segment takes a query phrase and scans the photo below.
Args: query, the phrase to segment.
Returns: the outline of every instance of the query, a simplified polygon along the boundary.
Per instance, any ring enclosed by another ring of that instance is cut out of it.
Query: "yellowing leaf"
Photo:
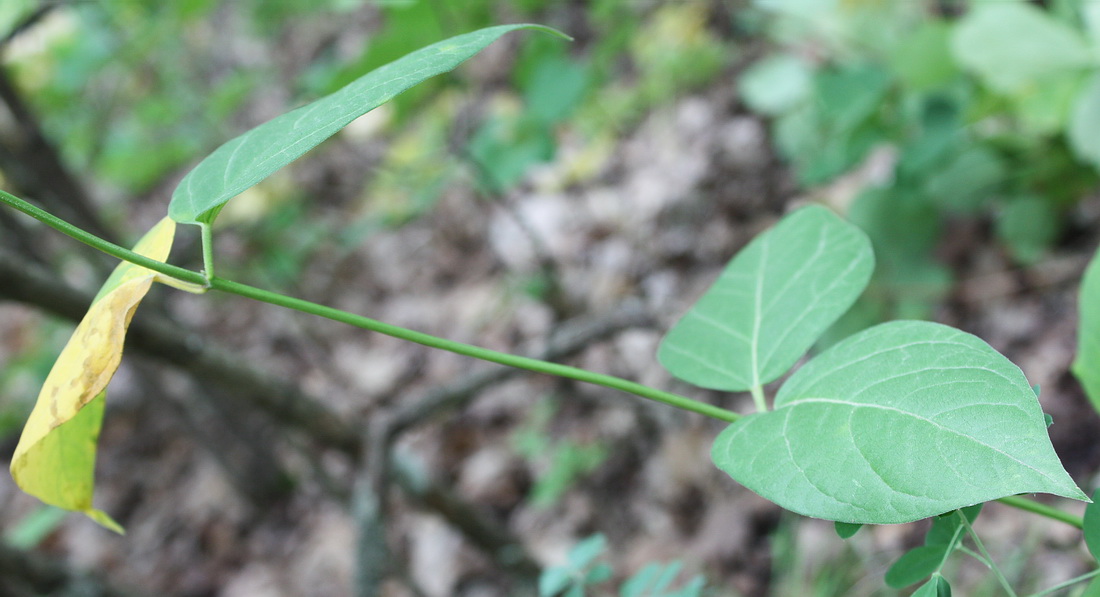
[[[92,507],[96,447],[104,411],[106,387],[120,364],[125,334],[134,312],[158,275],[151,270],[125,262],[117,267],[102,288],[55,363],[44,384],[34,408],[25,426],[11,463],[11,473],[16,483],[26,492],[53,506],[84,513],[101,525],[122,534],[123,528],[106,514]],[[166,260],[174,237],[175,222],[165,217],[134,246],[135,252],[160,261]]]

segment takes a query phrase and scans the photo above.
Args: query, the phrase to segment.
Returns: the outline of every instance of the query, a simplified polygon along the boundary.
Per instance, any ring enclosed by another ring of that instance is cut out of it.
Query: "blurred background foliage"
[[[533,188],[561,190],[591,182],[603,174],[619,143],[651,112],[713,85],[735,85],[736,111],[766,121],[772,146],[800,194],[827,202],[868,231],[879,262],[871,288],[831,335],[835,339],[887,318],[928,318],[957,282],[938,249],[953,222],[972,220],[988,224],[1007,258],[1023,268],[1039,265],[1055,248],[1085,242],[1073,210],[1097,188],[1100,148],[1100,3],[1075,0],[690,0],[371,0],[94,0],[2,0],[0,12],[4,75],[28,104],[63,166],[88,187],[94,209],[110,227],[132,238],[134,211],[161,211],[175,182],[202,156],[249,127],[337,88],[378,66],[439,39],[493,24],[527,21],[548,24],[577,37],[571,45],[542,35],[525,35],[365,116],[307,157],[232,202],[218,224],[236,227],[245,249],[225,270],[292,293],[310,265],[346,255],[377,231],[401,227],[429,213],[449,188],[468,187],[490,202]],[[553,436],[554,402],[548,399],[514,434],[514,450],[546,472],[527,497],[538,506],[553,502],[609,456],[607,445]],[[0,372],[0,395],[29,398],[0,402],[0,437],[16,433],[69,328],[46,316],[27,316]],[[788,542],[778,541],[777,563],[800,566]],[[0,166],[0,187],[34,196],[39,189],[17,188]],[[786,594],[806,594],[799,574],[787,578]],[[840,587],[852,582],[844,569],[827,576]],[[54,265],[69,264],[80,257],[54,257]]]

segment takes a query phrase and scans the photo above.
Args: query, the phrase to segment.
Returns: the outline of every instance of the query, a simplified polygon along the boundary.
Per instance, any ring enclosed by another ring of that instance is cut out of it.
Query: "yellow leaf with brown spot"
[[[48,504],[83,513],[106,528],[123,533],[121,526],[92,505],[96,448],[104,411],[106,387],[120,364],[125,334],[136,308],[158,276],[154,271],[123,261],[114,271],[102,288],[55,363],[46,380],[24,429],[11,463],[11,475],[21,489]],[[134,252],[161,261],[166,259],[174,237],[175,222],[165,217],[134,246]]]

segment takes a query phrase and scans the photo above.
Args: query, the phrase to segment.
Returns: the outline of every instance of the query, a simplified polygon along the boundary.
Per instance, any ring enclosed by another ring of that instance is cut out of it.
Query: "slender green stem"
[[[214,287],[224,291],[328,318],[414,342],[489,361],[538,372],[556,375],[609,387],[718,419],[731,422],[741,417],[737,413],[629,381],[576,368],[508,354],[446,340],[302,300],[292,298],[218,278],[207,279],[203,274],[154,260],[112,243],[72,225],[9,193],[0,189],[0,201],[79,241],[110,255],[199,287]],[[997,500],[1005,504],[1081,528],[1083,524],[1081,517],[1017,496],[1010,496]],[[212,271],[212,244],[208,239],[210,226],[203,226],[203,252],[207,271]],[[751,389],[758,411],[767,411],[762,388],[757,386]]]
[[[1017,597],[1017,595],[1006,578],[997,566],[995,562],[985,547],[984,544],[971,525],[970,522],[962,511],[956,511],[957,516],[959,516],[968,533],[976,545],[982,556],[981,560],[987,565],[1010,597]]]
[[[76,227],[29,203],[0,189],[0,202],[10,206],[77,240],[112,256],[194,285],[205,287],[208,283],[207,278],[200,273],[164,263],[136,253],[128,249],[112,243]]]
[[[318,316],[427,346],[483,360],[530,371],[563,377],[619,390],[685,410],[729,422],[737,420],[741,416],[732,411],[616,377],[597,373],[578,368],[505,353],[445,339],[393,325],[337,309],[253,287],[226,279],[214,277],[210,282],[211,289],[217,290]]]
[[[1100,575],[1100,568],[1071,579],[1065,581],[1046,589],[1028,596],[1029,597],[1040,597],[1055,593],[1060,590]]]
[[[616,377],[531,358],[516,356],[429,335],[325,306],[212,276],[208,278],[200,273],[159,262],[107,241],[72,225],[15,196],[0,190],[0,201],[79,241],[120,259],[142,266],[172,278],[206,288],[211,288],[322,317],[427,346],[521,369],[563,377],[616,389],[672,406],[728,422],[738,420],[741,416],[732,411]],[[202,227],[204,260],[207,273],[213,272],[209,224]]]
[[[767,412],[767,405],[762,386],[758,384],[753,386],[750,390],[757,411],[761,413]]]
[[[204,265],[204,274],[208,280],[215,278],[213,251],[212,224],[206,223],[200,223],[202,253]]]
[[[999,502],[1023,510],[1043,516],[1069,524],[1079,529],[1083,529],[1083,521],[1081,517],[1072,514],[1044,504],[1019,496],[1009,496],[996,500]]]
[[[941,573],[942,570],[950,556],[954,551],[961,539],[960,536],[963,531],[963,526],[958,526],[955,531],[949,543],[950,548],[945,550],[940,562],[936,569],[935,573]],[[965,516],[961,511],[955,511],[960,515]]]

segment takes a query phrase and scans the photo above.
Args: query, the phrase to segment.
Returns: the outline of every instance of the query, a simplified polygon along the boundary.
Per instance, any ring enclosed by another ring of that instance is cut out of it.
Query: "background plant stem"
[[[1083,518],[1047,505],[1019,496],[1008,496],[997,500],[997,501],[1010,506],[1037,514],[1072,525],[1079,529],[1083,529]]]

